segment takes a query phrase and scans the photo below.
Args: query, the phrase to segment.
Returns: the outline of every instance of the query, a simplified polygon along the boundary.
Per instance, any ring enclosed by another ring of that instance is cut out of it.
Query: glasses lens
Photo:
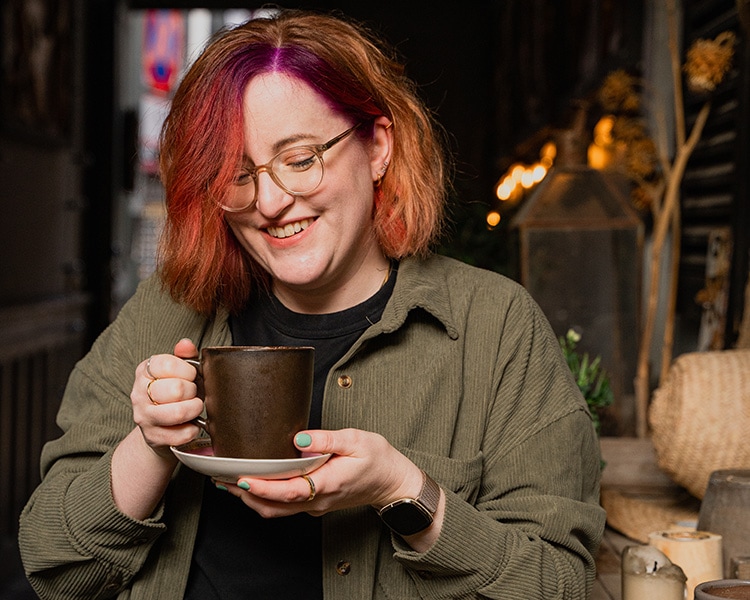
[[[256,197],[256,186],[261,172],[266,171],[276,184],[288,193],[301,195],[311,192],[316,189],[322,180],[324,171],[322,160],[316,148],[302,146],[291,148],[281,153],[275,157],[269,166],[259,167],[254,176],[248,169],[240,172],[228,191],[226,199],[221,205],[227,211],[243,211],[252,205]]]
[[[227,189],[227,194],[224,200],[221,204],[222,208],[229,211],[241,211],[247,208],[253,203],[255,196],[255,178],[248,172],[243,170],[236,178],[234,183]]]
[[[323,176],[323,168],[321,158],[312,147],[294,147],[281,153],[272,161],[272,170],[276,180],[287,191],[294,194],[303,194],[313,191],[320,183]]]

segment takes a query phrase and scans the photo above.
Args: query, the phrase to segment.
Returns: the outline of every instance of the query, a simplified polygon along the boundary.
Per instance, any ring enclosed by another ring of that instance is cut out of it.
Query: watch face
[[[381,513],[381,518],[393,531],[402,536],[415,534],[427,528],[432,524],[433,518],[425,508],[419,503],[409,499],[406,499],[390,506]]]

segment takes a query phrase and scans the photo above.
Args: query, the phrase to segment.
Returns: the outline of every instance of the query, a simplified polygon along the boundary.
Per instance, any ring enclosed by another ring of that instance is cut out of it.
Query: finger
[[[177,378],[192,381],[195,377],[196,371],[194,367],[180,358],[170,354],[156,354],[151,356],[139,365],[139,371],[142,376],[148,380],[173,378]]]
[[[194,343],[188,338],[183,338],[175,344],[174,351],[175,355],[181,358],[196,358],[198,355],[198,350]]]
[[[298,449],[307,453],[334,454],[348,456],[356,456],[367,446],[374,445],[384,451],[391,445],[380,435],[355,429],[342,429],[340,430],[306,430],[299,432],[295,435],[294,442]]]
[[[257,479],[249,477],[241,477],[237,482],[236,486],[258,498],[272,503],[284,505],[312,502],[318,495],[323,493],[320,484],[320,478],[313,479],[312,474],[284,480],[275,480]]]
[[[184,379],[174,378],[161,378],[154,380],[148,380],[145,385],[146,395],[152,404],[160,405],[173,403],[192,399],[196,397],[197,387],[195,383]]]

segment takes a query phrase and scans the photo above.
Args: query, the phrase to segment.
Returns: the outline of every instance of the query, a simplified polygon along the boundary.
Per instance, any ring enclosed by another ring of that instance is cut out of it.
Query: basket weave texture
[[[648,492],[631,491],[612,489],[601,489],[601,504],[607,514],[607,524],[624,535],[643,544],[649,544],[649,534],[653,532],[680,529],[695,529],[699,517],[700,501],[683,489],[655,490]]]
[[[677,483],[685,488],[697,498],[702,499],[712,472],[719,469],[750,468],[750,444],[747,439],[750,434],[750,349],[687,353],[680,355],[671,366],[665,381],[654,393],[649,412],[649,420],[652,431],[652,439],[659,466]]]

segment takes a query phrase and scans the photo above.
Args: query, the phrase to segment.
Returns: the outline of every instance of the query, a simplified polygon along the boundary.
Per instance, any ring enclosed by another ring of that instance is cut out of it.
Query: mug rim
[[[705,591],[709,592],[712,587],[750,587],[750,580],[746,579],[728,578],[726,579],[719,579],[702,582],[696,586],[695,590]]]

